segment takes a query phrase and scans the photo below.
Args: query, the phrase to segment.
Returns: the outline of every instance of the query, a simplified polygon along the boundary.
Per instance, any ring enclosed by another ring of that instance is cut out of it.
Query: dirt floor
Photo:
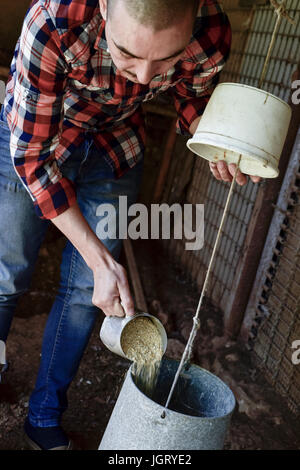
[[[251,354],[240,345],[223,337],[222,314],[205,302],[201,315],[201,326],[194,351],[193,362],[216,374],[230,386],[237,398],[237,406],[233,415],[231,427],[225,442],[225,449],[266,449],[300,449],[300,425],[282,401],[265,382],[260,372],[252,362]],[[0,450],[22,450],[26,448],[23,442],[23,424],[27,411],[29,397],[34,384],[39,362],[43,330],[49,309],[55,295],[59,274],[60,253],[66,241],[51,229],[41,249],[30,292],[22,297],[16,313],[8,343],[8,356],[10,367],[0,388]],[[104,317],[100,311],[98,321],[76,377],[69,390],[69,407],[63,418],[63,426],[76,442],[77,450],[96,450],[98,446],[119,392],[125,374],[130,363],[109,352],[99,340],[99,330]],[[199,293],[185,281],[182,275],[173,265],[167,264],[163,250],[157,242],[137,241],[134,246],[150,312],[158,316],[166,327],[169,338],[167,356],[176,358],[180,357],[192,326],[192,320],[198,301]]]

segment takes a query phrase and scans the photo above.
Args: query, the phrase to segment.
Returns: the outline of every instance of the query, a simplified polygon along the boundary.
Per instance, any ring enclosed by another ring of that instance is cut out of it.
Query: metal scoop
[[[161,322],[155,317],[147,313],[139,312],[133,316],[119,317],[106,317],[103,322],[100,331],[100,339],[108,349],[112,352],[117,354],[122,357],[128,359],[122,348],[121,344],[121,340],[124,329],[126,325],[130,322],[134,320],[138,317],[148,317],[156,326],[158,331],[161,336],[163,353],[165,353],[167,346],[167,337],[165,329]]]

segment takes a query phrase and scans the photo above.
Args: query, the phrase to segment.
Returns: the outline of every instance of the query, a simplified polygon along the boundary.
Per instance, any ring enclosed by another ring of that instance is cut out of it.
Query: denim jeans
[[[35,387],[29,402],[29,419],[32,425],[44,427],[56,426],[60,423],[61,417],[67,406],[67,390],[76,373],[99,311],[92,303],[93,283],[93,274],[81,256],[69,241],[68,241],[62,255],[60,281],[57,295],[49,315],[44,333],[40,366]],[[35,213],[32,200],[15,171],[11,159],[9,147],[10,132],[2,112],[0,116],[0,339],[6,342],[11,322],[18,298],[28,290],[40,246],[50,222],[39,218]],[[88,137],[83,146],[77,150],[61,166],[61,172],[75,183],[77,192],[77,202],[94,233],[101,217],[96,213],[99,205],[103,203],[113,204],[118,215],[119,195],[127,196],[128,206],[136,201],[142,174],[143,160],[117,180],[113,178],[112,171],[92,142]],[[119,239],[104,239],[103,243],[117,260],[123,243]]]

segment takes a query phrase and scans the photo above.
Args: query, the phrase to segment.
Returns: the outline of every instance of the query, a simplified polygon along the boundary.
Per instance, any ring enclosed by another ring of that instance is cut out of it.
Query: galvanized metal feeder
[[[98,450],[203,450],[222,449],[232,413],[235,406],[235,399],[233,393],[219,378],[207,371],[197,366],[193,365],[181,375],[169,409],[163,414],[165,410],[164,404],[166,400],[179,363],[178,361],[163,359],[158,380],[153,397],[148,397],[136,384],[130,368],[127,375]]]

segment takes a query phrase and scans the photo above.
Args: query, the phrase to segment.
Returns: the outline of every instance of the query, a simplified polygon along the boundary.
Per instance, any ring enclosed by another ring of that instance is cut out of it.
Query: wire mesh
[[[266,76],[262,88],[284,100],[288,101],[290,94],[292,73],[296,70],[300,55],[300,9],[299,0],[289,0],[286,5],[289,14],[296,22],[296,27],[283,18],[279,27]],[[257,9],[254,15],[250,35],[249,33],[246,49],[243,55],[241,74],[244,83],[251,86],[258,86],[260,76],[271,39],[277,17],[272,6],[262,6]]]

